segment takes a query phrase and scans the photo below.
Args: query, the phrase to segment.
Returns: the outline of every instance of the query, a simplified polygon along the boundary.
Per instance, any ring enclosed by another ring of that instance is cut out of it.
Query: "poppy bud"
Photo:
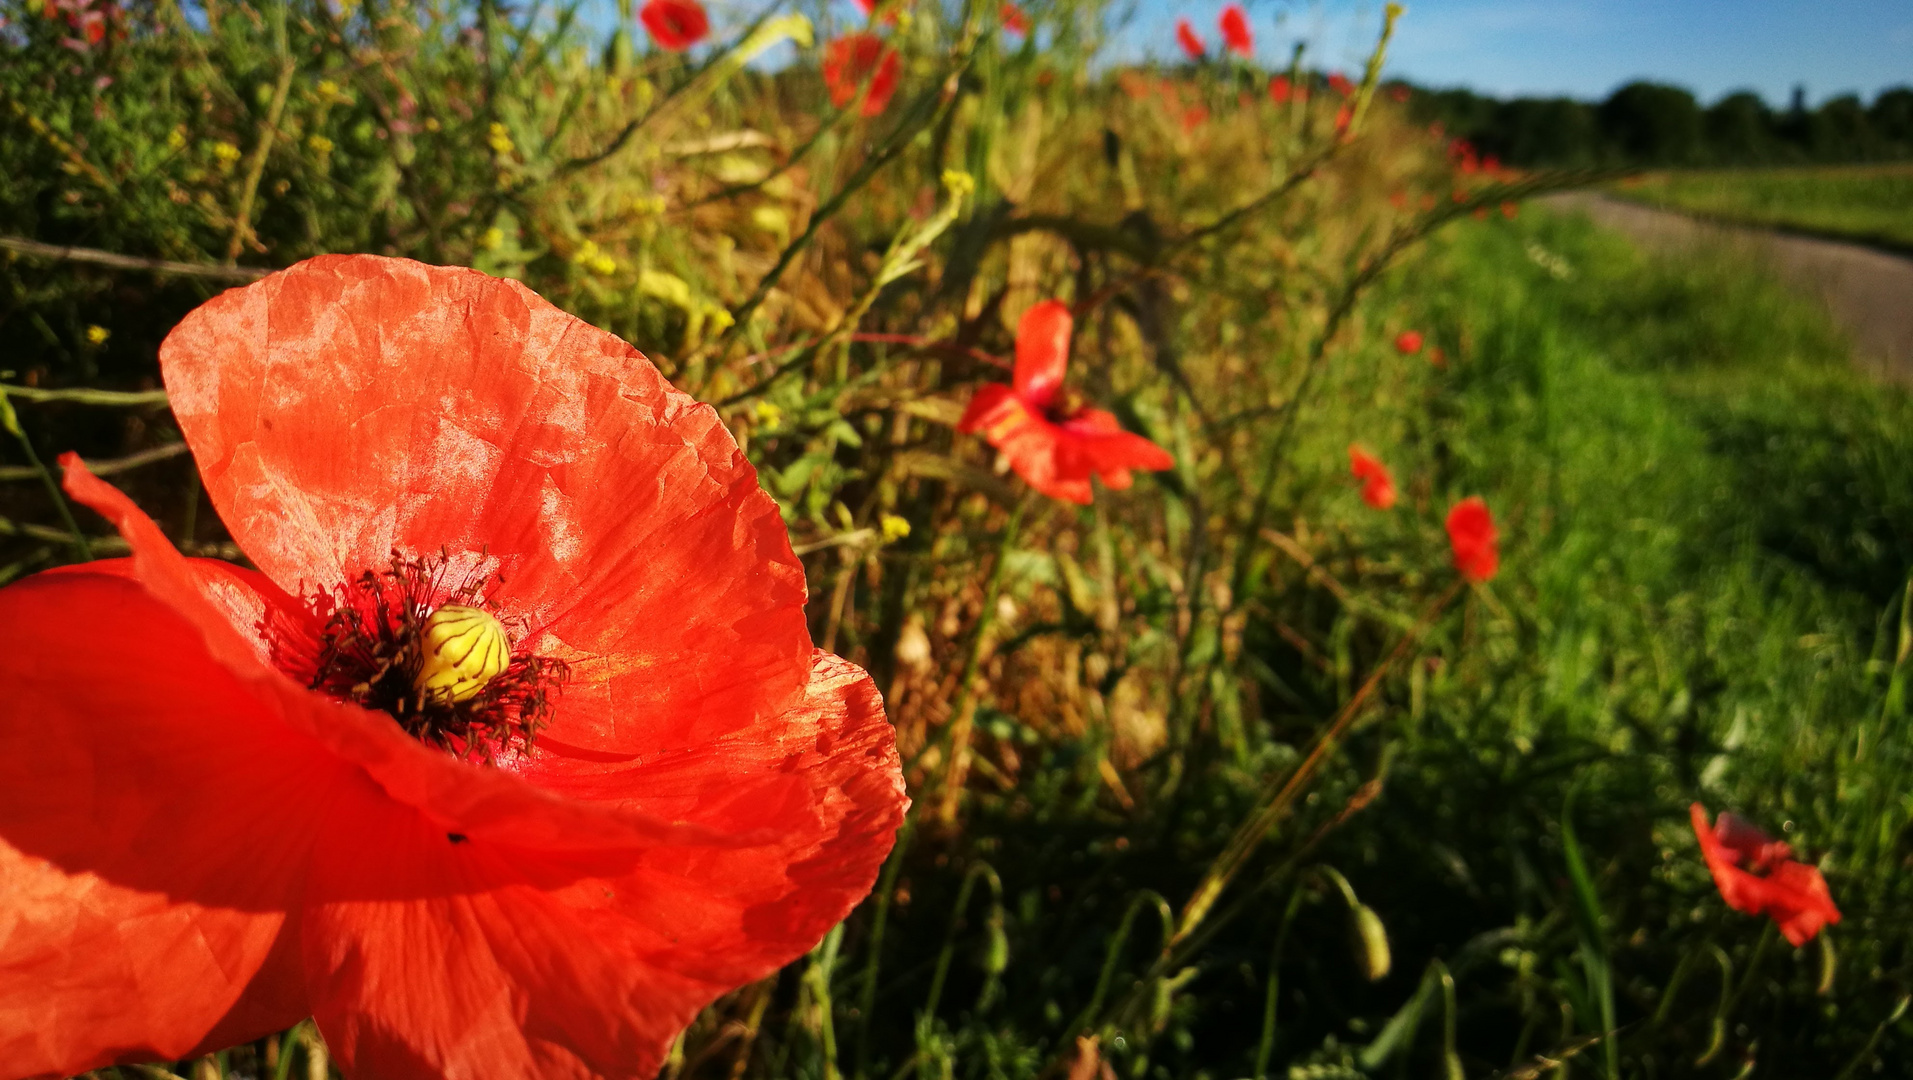
[[[1351,927],[1358,963],[1365,978],[1372,982],[1379,981],[1390,972],[1392,961],[1390,946],[1385,927],[1377,914],[1365,904],[1356,903],[1351,910]]]
[[[491,680],[505,671],[510,663],[509,640],[504,626],[494,616],[480,609],[464,605],[448,604],[430,614],[421,631],[421,661],[413,683],[421,693],[459,703],[475,697]]]
[[[1001,905],[992,907],[985,929],[985,938],[979,959],[980,966],[987,975],[1000,976],[1007,968],[1010,956],[1009,941],[1004,927],[1005,917]]]

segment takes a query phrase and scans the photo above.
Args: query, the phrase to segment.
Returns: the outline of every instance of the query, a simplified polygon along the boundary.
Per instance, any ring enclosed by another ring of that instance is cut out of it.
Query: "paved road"
[[[1583,212],[1601,224],[1628,235],[1645,248],[1666,251],[1690,250],[1700,245],[1729,245],[1740,247],[1771,265],[1781,278],[1799,290],[1819,297],[1853,339],[1860,366],[1902,382],[1913,383],[1913,259],[1853,244],[1708,222],[1588,192],[1574,192],[1548,197],[1541,201],[1558,208]]]

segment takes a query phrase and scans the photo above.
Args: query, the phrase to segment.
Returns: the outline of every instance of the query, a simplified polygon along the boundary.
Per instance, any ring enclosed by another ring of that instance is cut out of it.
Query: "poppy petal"
[[[194,627],[131,580],[110,574],[39,574],[0,591],[0,676],[8,687],[8,708],[0,713],[0,739],[34,751],[0,758],[0,894],[9,898],[0,913],[0,1073],[68,1075],[114,1061],[178,1058],[220,1031],[248,1038],[291,1023],[306,1011],[302,1000],[245,991],[261,972],[303,888],[303,849],[319,826],[320,808],[302,796],[338,777],[310,736],[264,721],[250,688],[206,652]]]
[[[631,874],[551,889],[524,882],[509,859],[492,858],[477,845],[448,848],[415,821],[379,808],[341,833],[388,837],[375,853],[347,843],[328,847],[316,873],[328,898],[312,911],[305,940],[316,1017],[344,1068],[394,1080],[503,1075],[651,1077],[675,1034],[722,991],[769,973],[807,950],[869,891],[905,811],[893,736],[869,677],[847,662],[818,653],[805,702],[766,729],[647,763],[554,768],[547,778],[582,798],[613,798],[757,838],[757,846],[717,849],[688,845],[655,849]],[[404,975],[419,964],[447,973],[426,985]],[[441,882],[437,895],[418,895],[416,882]]]
[[[1054,402],[1063,384],[1073,329],[1073,320],[1068,306],[1056,300],[1046,300],[1033,305],[1023,314],[1018,324],[1013,384],[1015,392],[1033,407],[1040,410]]]
[[[536,650],[565,659],[615,703],[616,724],[553,735],[633,756],[693,743],[785,709],[802,694],[810,646],[802,611],[806,585],[777,508],[713,411],[671,387],[642,354],[511,282],[467,270],[372,256],[324,256],[222,295],[191,313],[161,346],[162,366],[174,409],[222,518],[254,563],[289,592],[332,587],[387,565],[391,553],[449,552],[453,575],[487,561],[503,579],[491,601],[533,630]],[[721,656],[721,673],[696,665]],[[689,667],[697,677],[659,677]]]

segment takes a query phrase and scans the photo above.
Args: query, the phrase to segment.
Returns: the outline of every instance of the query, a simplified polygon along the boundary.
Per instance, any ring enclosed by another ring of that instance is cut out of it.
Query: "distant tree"
[[[1824,101],[1813,114],[1808,131],[1809,150],[1816,160],[1828,162],[1861,161],[1875,157],[1875,142],[1865,107],[1856,95],[1844,95]]]
[[[1482,149],[1496,154],[1512,164],[1523,165],[1585,166],[1599,163],[1604,155],[1593,106],[1567,98],[1518,98],[1499,104],[1493,115],[1493,132],[1477,137]]]
[[[1876,136],[1891,147],[1895,156],[1913,155],[1913,87],[1899,86],[1884,91],[1877,95],[1868,113],[1870,123]]]
[[[1753,92],[1739,91],[1722,98],[1707,109],[1703,119],[1707,156],[1713,162],[1724,164],[1754,164],[1773,162],[1782,152],[1775,129],[1775,117],[1763,99]]]
[[[1702,142],[1702,120],[1700,107],[1691,93],[1683,88],[1647,82],[1634,82],[1620,88],[1597,108],[1598,121],[1606,140],[1629,161],[1650,164],[1687,164],[1697,159]]]

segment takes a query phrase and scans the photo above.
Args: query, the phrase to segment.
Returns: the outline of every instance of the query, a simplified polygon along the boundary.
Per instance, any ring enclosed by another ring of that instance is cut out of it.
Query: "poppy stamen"
[[[498,575],[475,571],[457,586],[448,588],[443,579],[448,555],[411,560],[394,551],[388,570],[366,573],[334,593],[316,593],[307,602],[319,626],[316,640],[300,641],[283,632],[274,636],[274,659],[287,674],[332,697],[389,714],[411,736],[465,760],[492,763],[500,752],[529,753],[569,672],[564,661],[515,651],[513,635],[485,598]]]

